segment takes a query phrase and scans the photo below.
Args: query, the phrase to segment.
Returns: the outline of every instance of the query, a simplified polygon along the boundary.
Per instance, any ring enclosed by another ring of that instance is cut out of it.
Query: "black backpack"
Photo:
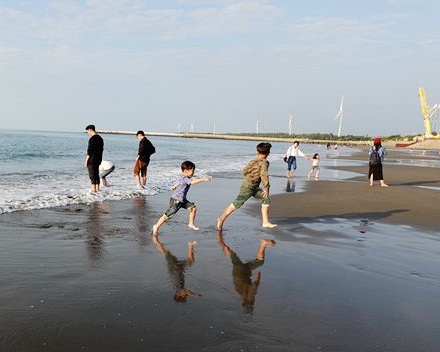
[[[372,166],[377,166],[381,165],[381,156],[379,152],[380,148],[379,150],[376,150],[373,146],[371,153],[370,152],[369,165]]]

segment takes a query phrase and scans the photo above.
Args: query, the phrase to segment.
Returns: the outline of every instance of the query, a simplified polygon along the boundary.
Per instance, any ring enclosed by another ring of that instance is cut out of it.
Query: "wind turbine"
[[[293,125],[293,115],[291,112],[289,119],[289,135],[293,134],[292,133]]]
[[[343,105],[344,101],[344,96],[342,96],[341,101],[340,108],[338,113],[335,118],[335,122],[338,118],[339,120],[339,122],[338,135],[336,136],[340,137],[341,133],[342,122],[344,115]]]

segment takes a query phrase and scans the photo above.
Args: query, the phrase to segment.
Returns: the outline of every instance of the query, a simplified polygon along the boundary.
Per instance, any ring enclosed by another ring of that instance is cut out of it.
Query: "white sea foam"
[[[109,200],[127,199],[145,195],[153,196],[159,193],[170,192],[170,188],[180,175],[180,170],[173,165],[168,167],[164,166],[156,166],[153,161],[148,169],[148,181],[146,190],[138,190],[131,169],[131,162],[121,166],[116,165],[116,170],[107,177],[108,187],[102,187],[98,193],[91,193],[86,169],[77,171],[76,173],[68,174],[38,175],[27,179],[26,182],[11,181],[1,187],[0,192],[0,214],[8,212],[81,204],[87,204]],[[196,177],[209,176],[217,172],[221,173],[239,171],[243,166],[243,161],[223,161],[203,162],[196,170]],[[13,179],[20,175],[13,175]]]

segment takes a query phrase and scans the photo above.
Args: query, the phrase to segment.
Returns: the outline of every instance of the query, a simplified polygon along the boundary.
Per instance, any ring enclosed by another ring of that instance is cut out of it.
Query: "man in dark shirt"
[[[88,169],[90,180],[91,180],[92,188],[91,187],[92,192],[97,192],[99,189],[100,180],[99,173],[99,165],[101,164],[103,151],[104,147],[104,142],[101,136],[97,135],[94,125],[89,125],[85,128],[90,137],[88,144],[87,154],[85,161],[85,165]]]
[[[136,179],[138,189],[142,189],[145,188],[147,180],[147,169],[150,160],[150,156],[155,152],[155,148],[151,142],[145,137],[145,133],[141,130],[136,133],[136,137],[139,141],[139,145],[138,154],[135,163],[134,171],[134,175]],[[141,180],[140,176],[142,176],[142,184]]]

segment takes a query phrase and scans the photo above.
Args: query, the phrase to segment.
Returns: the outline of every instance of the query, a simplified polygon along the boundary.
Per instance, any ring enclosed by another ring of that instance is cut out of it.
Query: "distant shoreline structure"
[[[329,143],[332,145],[361,146],[367,146],[371,145],[371,141],[351,141],[329,140],[323,140],[303,138],[288,137],[284,138],[274,137],[268,137],[263,134],[260,136],[252,136],[229,134],[196,133],[174,133],[150,132],[144,131],[147,136],[169,137],[178,138],[199,138],[206,139],[229,140],[254,141],[282,142],[287,143],[291,143],[296,140],[303,143],[316,144],[325,144]],[[127,131],[105,130],[99,130],[98,133],[103,134],[128,135],[135,135],[137,131]]]
[[[182,133],[152,132],[145,132],[147,136],[167,137],[176,138],[198,138],[205,139],[228,140],[253,141],[264,141],[271,142],[292,143],[297,140],[302,143],[326,145],[329,143],[332,146],[337,146],[368,147],[372,145],[372,140],[347,140],[325,139],[304,138],[292,136],[278,137],[269,136],[264,134],[258,135],[234,134],[193,133],[186,132]],[[425,150],[440,150],[440,139],[431,139],[411,140],[400,138],[402,139],[393,139],[394,136],[382,138],[382,143],[385,147],[392,148],[418,149]],[[135,135],[137,131],[98,130],[98,133],[104,134],[127,135]]]

